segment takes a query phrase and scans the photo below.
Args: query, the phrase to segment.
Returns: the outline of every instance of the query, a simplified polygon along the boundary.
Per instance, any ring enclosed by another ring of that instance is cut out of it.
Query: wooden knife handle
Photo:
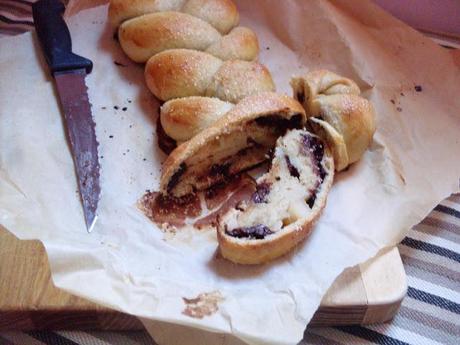
[[[70,32],[62,16],[65,9],[63,3],[58,0],[40,0],[32,5],[34,23],[39,40],[47,62],[53,74],[64,71],[79,69],[85,69],[88,74],[92,69],[92,61],[76,54],[72,53],[72,46]]]

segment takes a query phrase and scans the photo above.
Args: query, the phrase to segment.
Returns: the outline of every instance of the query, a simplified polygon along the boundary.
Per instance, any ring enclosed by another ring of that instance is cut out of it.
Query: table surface
[[[408,293],[397,315],[391,322],[369,326],[344,326],[320,328],[308,327],[301,344],[416,344],[457,344],[460,337],[460,193],[446,199],[431,212],[421,223],[413,228],[399,246],[408,281]],[[77,344],[88,345],[125,345],[156,344],[146,331],[111,332],[95,331],[88,332],[60,331],[34,331],[30,332],[0,332],[0,345],[35,345],[52,344],[73,345]],[[30,3],[35,0],[1,0],[0,5],[0,36],[18,34],[32,29]]]

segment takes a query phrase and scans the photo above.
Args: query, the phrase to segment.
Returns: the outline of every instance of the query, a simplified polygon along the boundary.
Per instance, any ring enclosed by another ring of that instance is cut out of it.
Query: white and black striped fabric
[[[446,199],[439,205],[419,224],[409,231],[408,235],[399,246],[400,251],[407,275],[409,288],[398,314],[391,322],[369,326],[346,326],[322,328],[308,328],[301,345],[342,345],[346,344],[413,345],[441,344],[456,345],[460,344],[460,193]],[[0,332],[0,345],[150,345],[155,343],[146,332],[139,331],[127,332],[102,332],[96,331],[88,332],[66,331],[36,331],[32,332]],[[35,0],[0,0],[0,36],[20,34],[33,28],[31,17],[31,5]]]

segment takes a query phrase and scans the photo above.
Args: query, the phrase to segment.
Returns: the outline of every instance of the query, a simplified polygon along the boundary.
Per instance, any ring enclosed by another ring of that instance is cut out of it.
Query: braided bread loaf
[[[167,102],[161,107],[159,125],[163,127],[163,132],[178,143],[188,140],[210,125],[229,110],[233,104],[248,96],[262,92],[276,90],[270,74],[266,67],[254,61],[257,57],[259,50],[257,37],[250,29],[236,26],[239,20],[238,10],[231,0],[111,0],[109,8],[109,18],[113,25],[118,28],[118,36],[121,47],[130,58],[137,62],[146,62],[145,75],[147,86],[158,99]]]

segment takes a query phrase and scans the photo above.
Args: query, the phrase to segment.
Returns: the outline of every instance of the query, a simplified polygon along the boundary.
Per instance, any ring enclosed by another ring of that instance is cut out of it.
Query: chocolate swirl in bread
[[[320,138],[305,130],[291,130],[277,140],[271,167],[269,171],[257,179],[257,186],[251,200],[242,202],[218,219],[218,239],[220,251],[225,258],[240,264],[256,264],[263,263],[285,254],[307,237],[325,205],[328,192],[332,184],[334,173],[334,163],[329,149]]]
[[[302,128],[305,123],[305,112],[299,103],[289,97],[270,92],[266,92],[245,98],[213,124],[176,148],[165,161],[160,182],[160,193],[180,197],[197,191],[204,190],[260,163],[267,160],[269,150],[274,147],[277,138],[285,133],[289,128]]]

